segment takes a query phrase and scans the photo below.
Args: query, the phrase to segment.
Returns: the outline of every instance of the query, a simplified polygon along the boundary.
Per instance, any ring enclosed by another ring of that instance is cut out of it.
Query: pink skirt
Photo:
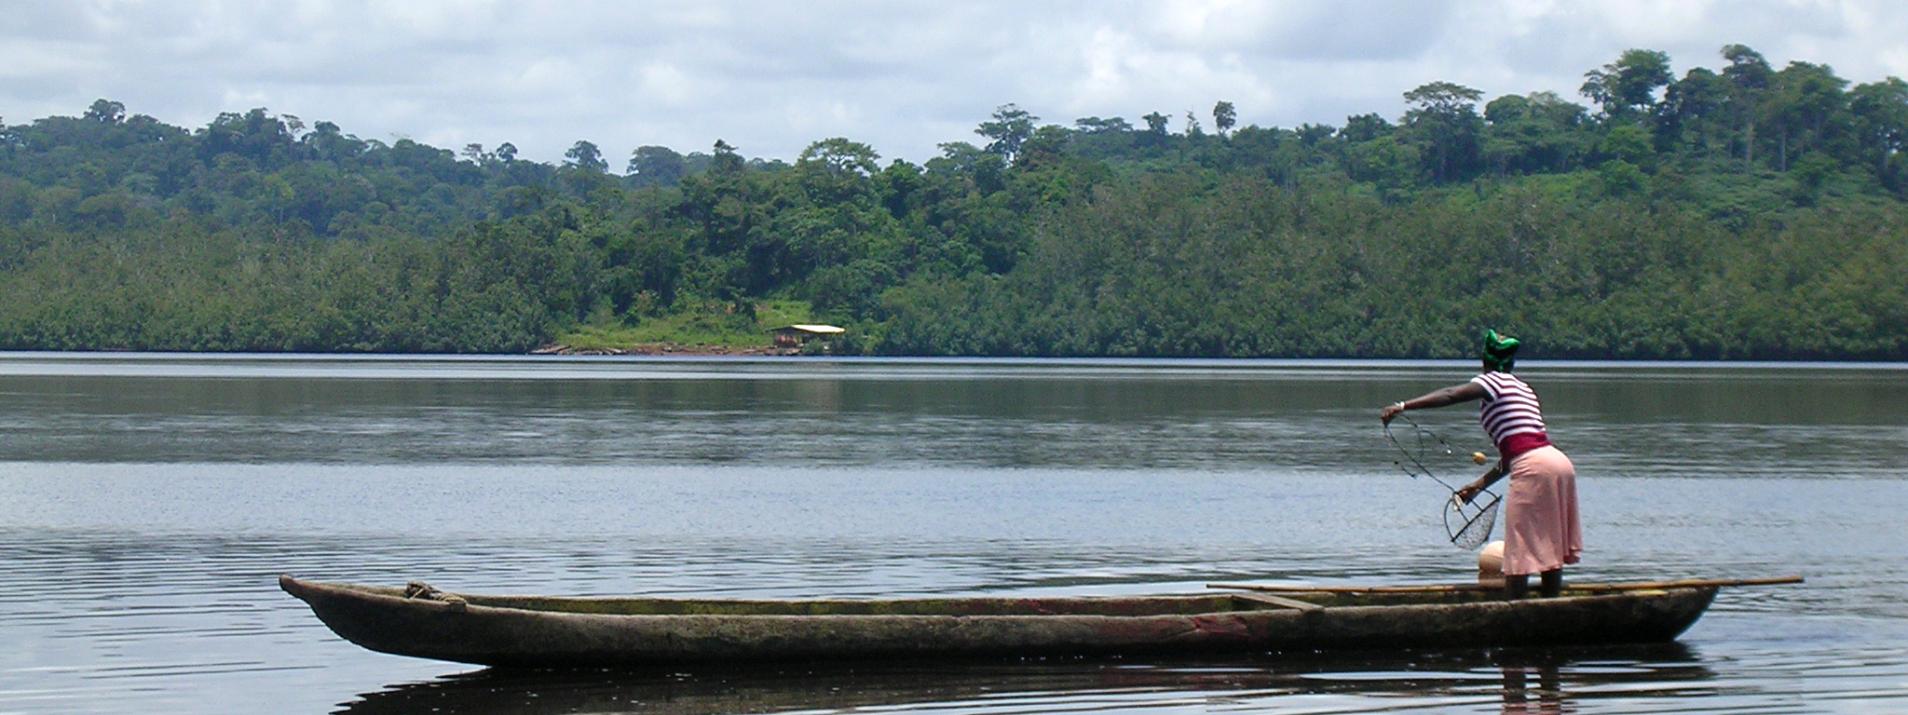
[[[1557,569],[1578,562],[1583,545],[1575,484],[1574,466],[1565,454],[1552,445],[1515,456],[1511,464],[1511,484],[1505,504],[1505,545],[1502,572],[1507,575],[1528,575]]]

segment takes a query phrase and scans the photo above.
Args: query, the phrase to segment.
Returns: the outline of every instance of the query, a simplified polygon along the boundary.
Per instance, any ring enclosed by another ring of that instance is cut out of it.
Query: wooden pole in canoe
[[[1337,593],[1358,594],[1499,591],[1500,587],[1475,584],[1456,584],[1358,587],[1354,586],[1315,586],[1269,585],[1215,583],[1207,584],[1207,588],[1286,593]],[[1691,579],[1663,581],[1565,584],[1565,590],[1610,592],[1680,588],[1770,585],[1804,583],[1804,577],[1797,575],[1777,577],[1736,579]]]
[[[1566,583],[1565,590],[1572,589],[1595,591],[1616,591],[1655,590],[1668,588],[1725,587],[1793,584],[1804,583],[1804,578],[1798,574],[1789,576],[1735,579],[1690,579],[1649,582],[1588,583],[1573,585]]]

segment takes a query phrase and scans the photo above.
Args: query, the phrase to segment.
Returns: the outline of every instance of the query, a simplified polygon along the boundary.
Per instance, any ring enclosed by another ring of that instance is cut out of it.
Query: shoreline
[[[584,356],[649,356],[670,355],[693,356],[795,356],[802,353],[799,349],[768,347],[735,347],[716,345],[691,345],[672,343],[649,343],[620,347],[586,348],[553,343],[532,350],[527,354],[534,355]]]

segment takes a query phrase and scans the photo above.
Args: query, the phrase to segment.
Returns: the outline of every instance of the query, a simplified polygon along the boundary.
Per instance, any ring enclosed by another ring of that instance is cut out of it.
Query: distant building
[[[813,340],[819,339],[824,341],[846,332],[844,328],[830,325],[814,324],[797,324],[771,329],[775,348],[800,348]]]

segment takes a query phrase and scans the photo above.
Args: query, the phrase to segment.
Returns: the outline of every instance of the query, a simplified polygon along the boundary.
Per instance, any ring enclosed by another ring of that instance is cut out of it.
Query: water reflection
[[[1497,653],[1493,659],[1501,675],[1502,712],[1508,714],[1550,714],[1578,712],[1589,702],[1601,698],[1620,697],[1626,699],[1689,699],[1716,695],[1716,674],[1702,663],[1698,651],[1679,642],[1599,651],[1508,650]],[[1701,707],[1722,708],[1730,704],[1706,698]],[[1683,709],[1671,705],[1660,710]]]
[[[1250,711],[1323,712],[1342,709],[1344,697],[1392,699],[1411,708],[1478,707],[1500,702],[1504,713],[1564,713],[1577,711],[1578,701],[1613,695],[1656,698],[1673,707],[1674,699],[1712,695],[1714,675],[1692,648],[1675,644],[1532,650],[1394,652],[1344,655],[1280,654],[1222,659],[1178,659],[1138,662],[1102,659],[706,667],[647,670],[521,671],[489,669],[397,685],[363,695],[337,711],[357,715],[418,712],[503,714],[636,712],[697,715],[725,713],[844,712],[898,708],[985,713]]]
[[[1242,361],[1083,362],[1048,365],[996,361],[740,362],[449,360],[132,359],[0,355],[0,389],[11,409],[0,413],[0,458],[22,461],[228,463],[269,462],[345,463],[684,464],[785,462],[811,465],[1234,469],[1267,467],[1307,469],[1375,447],[1371,406],[1464,377],[1468,366],[1329,365]],[[1607,474],[1639,476],[1668,469],[1684,475],[1856,478],[1896,474],[1908,436],[1898,406],[1908,400],[1901,369],[1795,371],[1710,368],[1535,366],[1525,370],[1541,385],[1560,439]],[[1463,410],[1454,410],[1445,426],[1468,439],[1475,431]]]

